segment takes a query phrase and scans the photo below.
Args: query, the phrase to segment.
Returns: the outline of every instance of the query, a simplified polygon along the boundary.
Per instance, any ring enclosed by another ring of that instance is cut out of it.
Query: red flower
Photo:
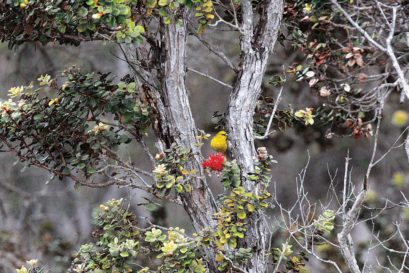
[[[202,163],[202,167],[206,169],[207,168],[213,171],[222,171],[225,158],[223,154],[221,153],[217,153],[215,154],[211,154],[208,158],[208,159],[203,162]]]

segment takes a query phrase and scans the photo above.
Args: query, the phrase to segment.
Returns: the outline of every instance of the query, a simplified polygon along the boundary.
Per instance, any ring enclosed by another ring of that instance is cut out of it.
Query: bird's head
[[[226,131],[219,131],[216,135],[218,136],[222,136],[227,137],[227,135]]]

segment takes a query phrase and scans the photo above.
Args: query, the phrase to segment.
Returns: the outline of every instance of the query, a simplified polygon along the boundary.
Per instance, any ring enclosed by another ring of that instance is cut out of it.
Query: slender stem
[[[281,97],[283,89],[283,87],[281,87],[278,95],[277,96],[272,113],[271,114],[267,127],[264,135],[262,136],[255,136],[255,139],[260,140],[262,140],[267,139],[270,134],[270,130],[272,123],[273,120],[279,104]]]
[[[194,69],[190,67],[187,67],[187,70],[195,73],[209,79],[214,81],[230,89],[233,89],[233,86],[230,85],[207,74]]]

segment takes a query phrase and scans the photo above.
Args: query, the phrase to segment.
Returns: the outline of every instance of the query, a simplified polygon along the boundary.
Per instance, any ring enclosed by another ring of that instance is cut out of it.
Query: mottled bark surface
[[[201,160],[201,153],[197,146],[197,131],[189,103],[188,94],[185,83],[186,69],[185,61],[186,51],[186,37],[187,33],[186,24],[187,20],[183,20],[183,23],[177,24],[175,23],[165,26],[165,32],[163,52],[165,59],[163,70],[164,74],[163,83],[160,93],[160,98],[162,102],[161,127],[162,140],[166,143],[176,142],[180,147],[190,148],[193,153],[197,154],[194,161],[189,163],[189,168],[198,170],[198,177],[191,181],[193,189],[191,193],[186,193],[181,196],[182,203],[185,209],[192,221],[193,226],[199,231],[205,228],[210,228],[215,226],[215,222],[213,216],[216,211],[215,206],[211,192],[207,185],[203,171],[200,164]],[[210,269],[214,272],[216,269],[213,251],[209,249],[206,254]]]
[[[182,198],[185,208],[189,214],[193,221],[195,228],[198,229],[208,226],[212,226],[213,220],[214,207],[200,164],[200,151],[197,146],[196,132],[196,128],[189,104],[187,91],[185,83],[185,75],[186,69],[185,65],[186,43],[186,26],[182,24],[169,24],[165,30],[165,48],[166,60],[164,64],[164,74],[163,85],[161,91],[161,97],[164,107],[161,119],[163,139],[167,142],[176,142],[179,146],[190,148],[192,152],[197,154],[190,167],[199,170],[199,175],[203,178],[198,178],[193,181],[193,190],[191,194],[187,194]]]
[[[230,98],[227,121],[228,126],[230,150],[232,157],[236,159],[242,169],[243,181],[244,186],[248,191],[257,192],[257,187],[255,187],[253,182],[246,180],[246,174],[254,170],[254,158],[256,154],[254,143],[253,124],[253,117],[257,101],[261,93],[261,86],[267,64],[268,58],[273,48],[279,33],[282,15],[283,4],[283,0],[267,0],[264,5],[265,6],[257,25],[254,16],[251,1],[242,1],[243,17],[243,34],[241,38],[241,63],[240,72]],[[252,272],[256,273],[266,272],[268,266],[266,260],[267,244],[267,227],[262,215],[255,215],[249,219],[249,227],[245,239],[246,247],[252,248],[254,252],[248,266],[248,272]]]
[[[255,152],[254,144],[253,123],[253,117],[257,101],[261,93],[261,86],[267,64],[268,58],[272,50],[277,39],[281,23],[283,4],[283,0],[267,0],[265,4],[265,11],[256,29],[255,27],[252,8],[250,3],[243,2],[243,35],[241,38],[241,59],[240,72],[234,86],[234,89],[230,97],[227,121],[229,134],[230,150],[233,156],[239,163],[244,173],[251,172],[253,168]]]

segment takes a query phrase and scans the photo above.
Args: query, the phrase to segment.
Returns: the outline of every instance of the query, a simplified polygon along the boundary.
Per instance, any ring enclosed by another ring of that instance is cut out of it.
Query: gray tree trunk
[[[196,154],[195,161],[190,163],[190,168],[198,170],[198,178],[191,180],[193,191],[190,193],[186,193],[181,196],[182,202],[185,209],[192,221],[194,228],[199,231],[206,227],[211,228],[215,226],[215,222],[213,216],[216,211],[216,206],[213,200],[211,192],[207,185],[201,165],[201,154],[200,150],[197,146],[197,131],[189,103],[188,94],[185,83],[186,69],[185,61],[186,51],[186,40],[187,30],[186,28],[187,18],[178,23],[172,23],[165,26],[163,54],[165,58],[162,71],[164,71],[163,85],[160,91],[160,95],[163,105],[161,116],[161,126],[162,140],[168,143],[173,142],[177,143],[179,146],[189,148]],[[215,255],[213,249],[208,249],[206,255],[209,266],[212,271],[216,272],[216,263],[214,259]]]
[[[253,124],[253,117],[257,101],[260,95],[262,82],[265,72],[269,56],[277,39],[281,23],[283,4],[283,0],[266,0],[264,4],[264,10],[256,28],[254,21],[255,18],[251,1],[242,0],[243,18],[243,34],[241,38],[241,62],[240,73],[234,86],[234,89],[230,97],[227,120],[229,136],[229,146],[232,157],[236,159],[242,170],[243,182],[243,186],[249,191],[257,193],[258,189],[254,184],[254,182],[246,180],[246,174],[254,171],[254,158],[256,154],[254,143]],[[253,249],[253,255],[247,267],[248,272],[255,273],[259,273],[266,272],[268,266],[266,259],[268,241],[266,221],[264,221],[263,215],[257,214],[249,218],[248,230],[244,240],[247,247]]]

